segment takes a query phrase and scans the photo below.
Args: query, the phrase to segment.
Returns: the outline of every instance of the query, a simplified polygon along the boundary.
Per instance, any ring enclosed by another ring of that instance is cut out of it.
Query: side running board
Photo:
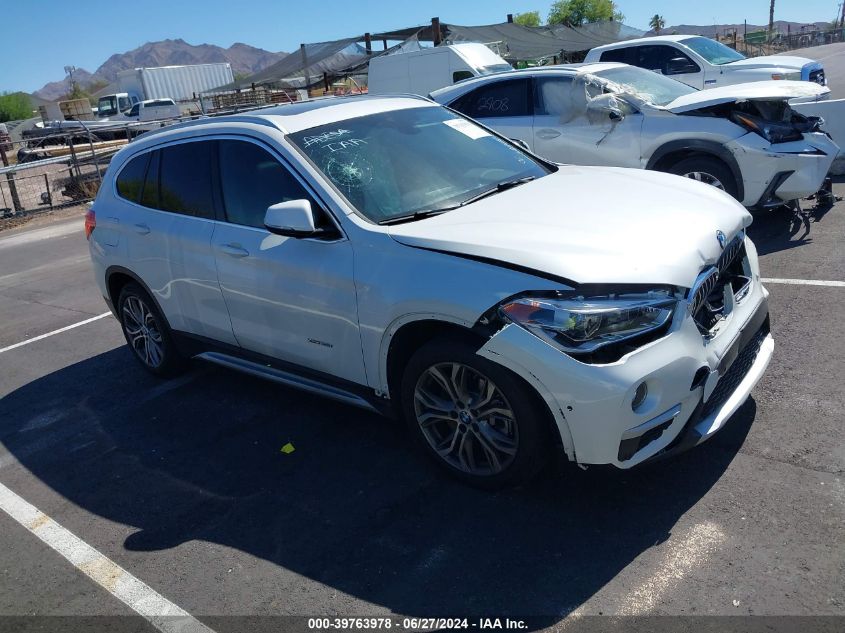
[[[271,381],[365,409],[372,412],[380,413],[375,407],[362,397],[341,388],[295,374],[240,358],[217,352],[204,352],[195,357],[224,367],[266,379]]]

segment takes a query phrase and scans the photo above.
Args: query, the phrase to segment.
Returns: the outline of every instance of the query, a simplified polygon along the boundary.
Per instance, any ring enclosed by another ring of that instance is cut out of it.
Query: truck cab
[[[114,117],[121,113],[128,111],[139,101],[137,95],[126,93],[116,93],[102,96],[98,99],[97,110],[98,119]]]
[[[453,84],[464,79],[511,70],[510,64],[486,46],[478,43],[463,43],[459,44],[437,46],[416,51],[384,55],[372,59],[369,65],[368,90],[371,94],[397,93],[426,95],[434,90]]]
[[[592,48],[587,54],[585,62],[621,62],[663,74],[698,89],[705,89],[748,82],[778,80],[802,80],[827,85],[823,66],[818,62],[804,57],[774,55],[747,58],[737,51],[711,38],[693,35],[668,35],[643,38]]]

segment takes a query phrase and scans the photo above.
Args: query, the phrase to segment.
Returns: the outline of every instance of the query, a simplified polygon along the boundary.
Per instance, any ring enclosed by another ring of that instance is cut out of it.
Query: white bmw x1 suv
[[[756,250],[744,233],[752,218],[738,202],[715,188],[675,176],[632,169],[561,166],[544,162],[511,142],[426,99],[409,97],[330,98],[172,126],[140,137],[116,154],[85,224],[98,285],[121,325],[130,348],[148,371],[171,375],[191,356],[404,419],[421,446],[448,471],[473,484],[495,488],[534,476],[556,445],[578,464],[612,464],[624,469],[696,444],[716,433],[745,400],[773,354],[766,291],[760,281]]]

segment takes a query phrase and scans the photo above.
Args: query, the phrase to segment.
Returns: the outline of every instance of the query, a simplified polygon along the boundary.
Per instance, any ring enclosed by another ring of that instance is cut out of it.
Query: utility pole
[[[75,86],[73,78],[73,74],[77,69],[74,65],[69,65],[64,67],[65,73],[69,76],[70,90],[71,94],[74,91]]]
[[[839,27],[840,29],[845,28],[845,1],[844,1],[840,4],[841,10],[841,14]]]

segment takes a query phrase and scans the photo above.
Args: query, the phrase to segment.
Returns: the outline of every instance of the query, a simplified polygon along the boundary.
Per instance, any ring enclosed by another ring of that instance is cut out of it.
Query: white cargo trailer
[[[171,98],[178,102],[191,99],[198,94],[233,82],[234,78],[230,63],[205,64],[143,68],[137,68],[119,72],[118,77],[119,92],[124,92],[137,96],[138,100],[145,100]]]
[[[230,63],[213,63],[207,64],[142,68],[137,68],[119,72],[116,80],[117,92],[101,96],[98,102],[100,118],[110,118],[128,110],[135,104],[141,101],[165,99],[172,99],[177,103],[192,100],[200,94],[233,82],[234,78]]]

